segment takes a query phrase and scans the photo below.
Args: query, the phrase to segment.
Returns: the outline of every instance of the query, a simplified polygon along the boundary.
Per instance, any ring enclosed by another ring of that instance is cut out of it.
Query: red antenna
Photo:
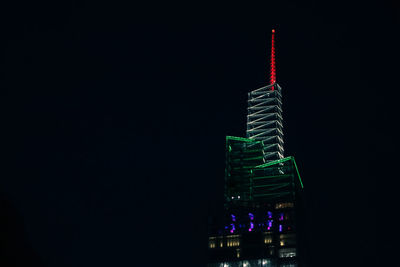
[[[271,85],[275,83],[276,81],[276,75],[275,58],[275,31],[276,30],[272,29],[271,47],[271,57],[270,74],[270,83]],[[272,92],[274,89],[274,87],[271,87]]]

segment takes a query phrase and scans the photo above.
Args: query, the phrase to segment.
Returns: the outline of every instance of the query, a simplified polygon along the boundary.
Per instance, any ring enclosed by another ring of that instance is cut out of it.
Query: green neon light
[[[291,175],[276,175],[274,176],[258,176],[257,178],[257,176],[252,179],[256,180],[267,179],[280,178],[282,179],[291,177]]]
[[[300,175],[298,170],[297,165],[294,158],[293,157],[293,162],[296,169],[297,174],[301,185],[301,188],[304,188],[303,185]]]
[[[274,187],[272,186],[280,187],[284,187],[289,185],[292,183],[273,183],[275,184],[261,185],[257,185],[252,187],[257,188]]]
[[[243,160],[252,160],[261,159],[264,157],[262,156],[259,156],[255,157],[243,158]]]
[[[258,149],[246,149],[245,152],[249,154],[252,153],[262,153],[262,148],[261,147]]]
[[[230,140],[242,141],[247,142],[258,142],[255,140],[251,140],[253,139],[239,137],[231,136],[226,136],[226,139],[227,141]]]
[[[255,166],[255,168],[262,168],[270,166],[281,163],[291,160],[292,160],[293,157],[290,156],[279,160],[274,161],[262,164],[262,165]]]
[[[232,170],[236,170],[247,169],[252,169],[255,167],[251,166],[242,166],[238,167],[232,167]]]
[[[264,196],[269,196],[276,195],[280,196],[284,195],[288,195],[291,193],[289,192],[284,192],[282,193],[268,193],[258,194],[254,194],[255,197]]]
[[[291,160],[293,163],[295,167],[296,171],[297,174],[300,182],[301,188],[304,188],[300,174],[298,170],[297,164],[296,163],[294,157],[290,156],[279,160],[278,160],[270,162],[260,165],[259,165],[254,168],[263,168],[271,166],[277,164],[285,162]]]

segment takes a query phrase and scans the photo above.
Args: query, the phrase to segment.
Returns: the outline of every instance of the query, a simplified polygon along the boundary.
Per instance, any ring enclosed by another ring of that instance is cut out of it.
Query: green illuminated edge
[[[296,161],[295,160],[293,156],[292,159],[292,160],[296,169],[297,175],[298,175],[301,186],[303,189],[303,185],[301,177],[297,167]]]
[[[255,140],[251,140],[253,139],[239,137],[231,136],[226,136],[226,139],[227,141],[230,140],[242,141],[247,142],[258,142]]]
[[[301,187],[302,188],[304,188],[300,174],[298,170],[298,168],[295,160],[293,156],[291,156],[278,160],[266,163],[261,165],[255,166],[255,168],[262,168],[270,166],[281,163],[291,160],[295,166],[296,172],[298,176]]]
[[[291,156],[278,160],[266,163],[261,165],[255,166],[255,168],[262,168],[285,162],[291,160],[295,166],[296,172],[298,176],[301,187],[302,188],[304,188],[300,174],[295,160],[293,156]],[[247,138],[231,136],[226,136],[226,141],[231,140],[241,141],[248,142],[260,142],[255,140]],[[251,167],[242,167],[245,168],[253,168]]]

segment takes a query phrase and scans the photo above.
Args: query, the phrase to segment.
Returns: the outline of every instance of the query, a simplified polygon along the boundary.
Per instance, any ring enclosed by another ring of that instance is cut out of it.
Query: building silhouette
[[[303,194],[303,184],[294,157],[284,157],[283,123],[282,110],[282,88],[276,83],[275,64],[275,31],[272,29],[271,66],[270,85],[251,91],[248,95],[248,108],[246,138],[226,136],[226,157],[224,207],[223,220],[211,220],[209,227],[209,235],[208,246],[209,254],[208,267],[224,267],[283,266],[287,267],[304,266],[304,227],[302,218],[304,213]]]

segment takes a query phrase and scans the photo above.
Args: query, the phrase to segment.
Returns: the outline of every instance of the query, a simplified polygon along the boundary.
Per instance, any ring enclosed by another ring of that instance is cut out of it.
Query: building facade
[[[224,205],[224,213],[222,221],[210,224],[208,244],[209,256],[208,267],[229,267],[280,266],[291,267],[304,266],[303,259],[305,254],[303,250],[304,228],[302,221],[304,211],[303,202],[303,184],[294,157],[284,157],[283,123],[282,110],[282,89],[275,81],[275,52],[274,43],[275,39],[273,30],[271,52],[271,84],[248,93],[248,106],[246,138],[226,136],[226,159]]]

